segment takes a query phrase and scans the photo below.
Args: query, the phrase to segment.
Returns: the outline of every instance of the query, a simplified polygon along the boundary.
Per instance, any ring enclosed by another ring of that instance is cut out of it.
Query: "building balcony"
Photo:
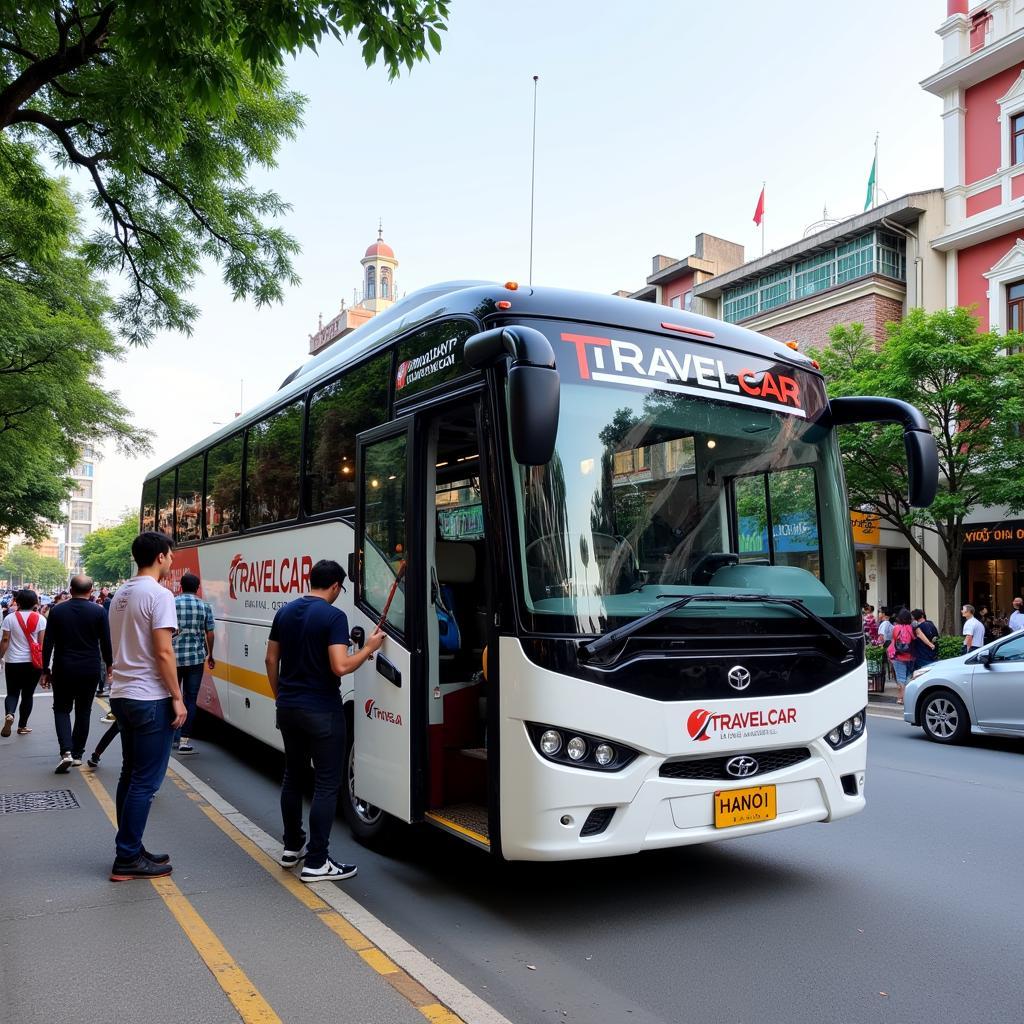
[[[991,0],[987,3],[977,4],[966,13],[952,13],[936,32],[943,41],[943,64],[939,71],[921,82],[922,88],[940,97],[958,89],[964,89],[983,81],[1024,59],[1024,10],[1017,10],[1019,5],[1008,0]]]

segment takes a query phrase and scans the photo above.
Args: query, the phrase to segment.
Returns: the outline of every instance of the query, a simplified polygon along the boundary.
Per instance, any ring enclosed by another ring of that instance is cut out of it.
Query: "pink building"
[[[932,242],[933,249],[946,254],[947,305],[976,306],[982,329],[1024,329],[1024,188],[1024,6],[1015,0],[994,0],[969,8],[966,0],[948,0],[946,19],[937,31],[943,43],[942,67],[922,83],[923,88],[942,99],[944,134],[944,195],[946,227]]]

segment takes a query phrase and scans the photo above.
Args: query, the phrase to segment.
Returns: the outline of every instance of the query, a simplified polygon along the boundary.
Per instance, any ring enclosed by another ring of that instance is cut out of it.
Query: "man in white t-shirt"
[[[963,646],[963,655],[984,645],[985,628],[983,622],[975,616],[975,609],[973,605],[965,604],[962,608],[962,614],[965,619],[962,632],[964,637]]]
[[[184,723],[186,712],[178,680],[172,635],[178,624],[172,592],[159,583],[169,574],[173,560],[172,541],[164,534],[144,531],[132,543],[132,555],[139,573],[117,590],[109,610],[113,665],[110,706],[120,729],[123,763],[116,794],[117,822],[116,855],[110,877],[113,882],[171,874],[169,855],[148,853],[142,842],[151,803],[166,773],[174,730]]]
[[[1018,597],[1013,598],[1013,611],[1009,617],[1008,625],[1010,630],[1015,631],[1020,629],[1024,629],[1024,598]]]

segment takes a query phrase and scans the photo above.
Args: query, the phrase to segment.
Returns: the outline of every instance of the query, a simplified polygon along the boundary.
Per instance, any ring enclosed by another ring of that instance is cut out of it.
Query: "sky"
[[[769,251],[795,241],[824,213],[841,218],[862,211],[878,132],[880,200],[942,185],[941,103],[917,84],[940,66],[945,0],[861,0],[857,4],[799,0],[637,1],[631,5],[594,0],[521,0],[513,5],[473,0],[453,0],[442,53],[390,83],[383,68],[365,68],[357,45],[325,42],[319,55],[304,54],[289,67],[290,87],[308,96],[302,131],[279,152],[278,167],[252,175],[254,185],[276,190],[292,207],[281,223],[302,245],[295,263],[302,282],[270,309],[234,301],[213,264],[189,297],[202,311],[191,337],[167,333],[105,369],[105,380],[152,435],[152,455],[131,461],[108,448],[95,478],[99,524],[137,507],[143,475],[268,396],[308,355],[308,336],[361,286],[360,257],[377,236],[378,217],[398,260],[397,295],[452,278],[528,281],[533,75],[538,75],[533,283],[605,293],[642,287],[656,253],[682,259],[694,251],[694,235],[704,231],[744,244],[748,259],[761,255],[761,233],[751,220],[763,180],[766,184],[765,240]]]

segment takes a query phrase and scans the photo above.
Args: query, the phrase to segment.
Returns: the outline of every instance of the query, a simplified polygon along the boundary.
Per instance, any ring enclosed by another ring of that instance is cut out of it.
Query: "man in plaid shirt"
[[[178,678],[187,712],[186,722],[175,734],[173,745],[179,754],[191,754],[195,751],[190,739],[205,662],[211,671],[215,668],[214,649],[214,620],[211,606],[196,595],[200,585],[200,577],[187,572],[181,579],[181,593],[175,599],[178,629],[173,638],[173,645],[177,663]]]

